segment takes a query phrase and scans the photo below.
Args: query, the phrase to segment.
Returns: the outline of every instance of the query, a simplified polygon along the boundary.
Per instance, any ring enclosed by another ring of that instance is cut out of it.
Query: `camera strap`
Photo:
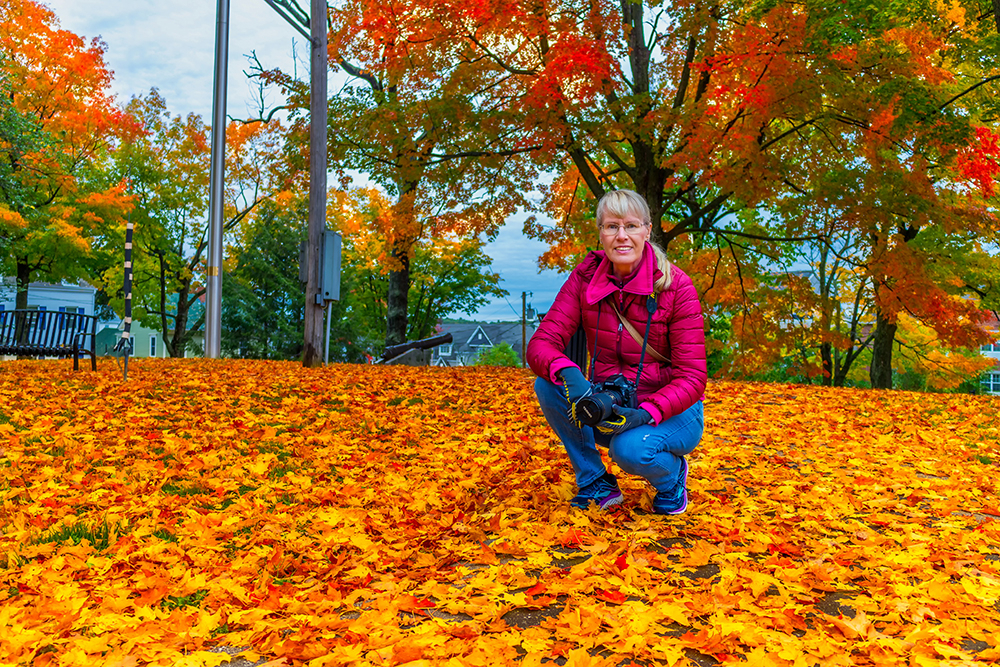
[[[640,339],[637,329],[622,315],[613,302],[611,304],[616,314],[624,327],[635,341],[643,346],[643,357],[646,351],[656,360],[661,363],[670,364],[669,360],[652,347],[648,347],[648,335],[651,321],[651,317],[656,308],[656,300],[650,295],[647,299],[647,312],[648,312],[645,335]],[[652,308],[650,310],[650,304],[652,304]]]
[[[588,378],[593,384],[594,380],[594,372],[597,353],[598,349],[597,344],[598,335],[600,330],[599,327],[601,312],[601,306],[599,301],[598,304],[598,308],[594,339],[593,353],[591,355],[588,376]]]

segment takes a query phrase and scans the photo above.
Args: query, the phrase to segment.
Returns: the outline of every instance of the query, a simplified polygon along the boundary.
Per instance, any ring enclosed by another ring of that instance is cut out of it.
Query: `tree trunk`
[[[18,260],[16,267],[16,287],[15,308],[22,310],[28,308],[28,288],[30,283],[31,269],[27,262]]]
[[[877,318],[872,347],[872,361],[870,369],[870,378],[872,387],[878,389],[892,389],[893,384],[892,375],[892,349],[898,325],[887,318],[880,309],[877,314]]]
[[[190,284],[186,283],[178,293],[178,298],[174,322],[173,334],[170,339],[167,347],[170,358],[180,358],[184,357],[188,335],[187,328],[188,318],[192,301],[189,297],[190,291]]]
[[[820,351],[822,362],[822,384],[827,387],[832,386],[834,376],[836,371],[832,346],[830,342],[823,342],[820,347]]]
[[[408,310],[408,298],[410,279],[409,243],[397,243],[393,249],[392,257],[400,263],[400,268],[390,272],[389,277],[387,296],[387,311],[386,346],[398,345],[406,341]]]

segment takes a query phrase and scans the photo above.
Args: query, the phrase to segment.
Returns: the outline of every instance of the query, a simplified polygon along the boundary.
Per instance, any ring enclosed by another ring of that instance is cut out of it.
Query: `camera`
[[[595,388],[594,393],[580,399],[576,405],[576,416],[583,425],[593,426],[614,416],[613,409],[615,405],[622,407],[633,407],[636,394],[636,386],[623,375],[619,374],[611,377]]]

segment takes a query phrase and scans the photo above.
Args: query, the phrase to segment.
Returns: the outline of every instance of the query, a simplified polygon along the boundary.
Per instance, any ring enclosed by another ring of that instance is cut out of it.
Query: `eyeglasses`
[[[623,225],[614,224],[606,225],[602,225],[600,229],[601,233],[608,236],[617,236],[620,230],[623,229],[630,236],[638,235],[644,228],[643,224],[630,223]]]

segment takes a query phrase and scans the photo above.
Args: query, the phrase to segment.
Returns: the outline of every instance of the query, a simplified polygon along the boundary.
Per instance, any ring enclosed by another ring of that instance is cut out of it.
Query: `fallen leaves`
[[[666,519],[646,514],[651,496],[643,481],[620,473],[626,504],[608,514],[570,508],[573,483],[568,461],[536,408],[528,372],[509,369],[428,369],[343,365],[311,370],[283,362],[134,360],[127,386],[111,364],[96,373],[73,373],[55,361],[0,363],[0,513],[0,662],[15,664],[215,665],[229,658],[212,648],[238,646],[286,665],[502,665],[507,664],[676,665],[745,662],[764,665],[915,664],[1000,659],[1000,528],[997,521],[998,402],[997,398],[841,390],[762,384],[713,383],[706,401],[706,436],[691,460],[690,513]]]

